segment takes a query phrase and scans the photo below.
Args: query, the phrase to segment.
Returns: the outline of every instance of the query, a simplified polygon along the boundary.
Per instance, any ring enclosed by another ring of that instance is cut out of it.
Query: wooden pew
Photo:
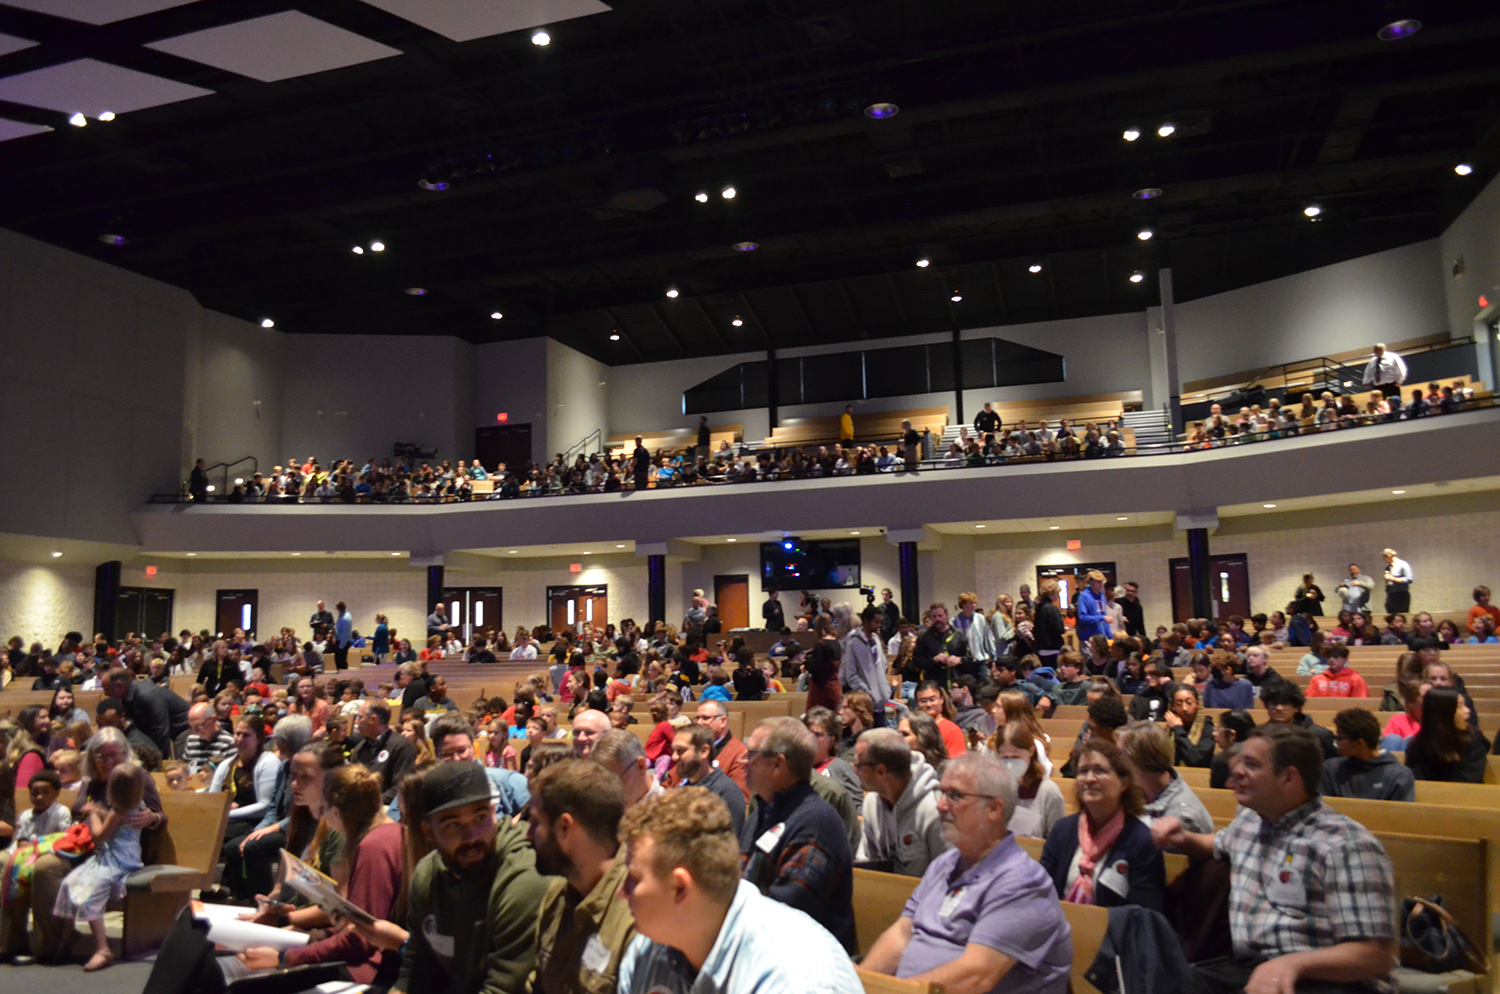
[[[944,989],[941,985],[922,983],[916,981],[899,979],[889,975],[875,973],[856,966],[856,972],[861,982],[865,994],[942,994]]]
[[[1188,869],[1188,857],[1175,853],[1165,853],[1164,857],[1166,862],[1166,881],[1172,883]],[[1018,835],[1016,838],[1019,845],[1036,860],[1040,861],[1045,841],[1039,838]],[[1074,782],[1070,779],[1054,778],[1066,795],[1071,797]]]
[[[1418,780],[1416,784],[1416,803],[1500,811],[1500,784],[1475,784],[1442,782]],[[1177,767],[1177,773],[1194,791],[1208,789],[1211,770],[1207,768]]]
[[[1086,974],[1098,954],[1108,928],[1108,908],[1062,902],[1062,907],[1071,929],[1073,953],[1070,987],[1073,994],[1099,994],[1098,989],[1086,979]]]
[[[129,959],[159,947],[174,925],[177,916],[190,899],[193,891],[212,887],[228,818],[231,794],[161,790],[161,800],[167,820],[155,858],[157,862],[129,875],[123,907],[124,917],[122,955]],[[14,794],[17,813],[31,807],[29,791],[19,787]]]

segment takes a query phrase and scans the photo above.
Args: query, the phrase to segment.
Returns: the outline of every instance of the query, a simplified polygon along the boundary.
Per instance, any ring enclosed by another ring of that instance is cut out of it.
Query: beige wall
[[[61,567],[14,562],[0,560],[0,638],[7,639],[18,634],[28,646],[38,640],[49,650],[55,650],[64,634],[71,630],[92,636],[94,571],[85,567]]]

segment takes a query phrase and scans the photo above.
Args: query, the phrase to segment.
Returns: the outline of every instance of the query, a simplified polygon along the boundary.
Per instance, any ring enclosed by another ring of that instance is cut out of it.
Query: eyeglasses
[[[946,799],[950,806],[959,804],[969,798],[997,799],[997,795],[961,791],[953,788],[945,788],[940,790],[941,795]]]

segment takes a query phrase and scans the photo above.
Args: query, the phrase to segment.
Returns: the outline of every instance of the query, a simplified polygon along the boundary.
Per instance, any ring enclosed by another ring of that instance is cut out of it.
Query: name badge
[[[582,954],[581,958],[584,969],[594,973],[603,973],[607,970],[611,957],[610,951],[596,933],[589,937]]]
[[[1129,889],[1129,866],[1126,860],[1117,860],[1106,865],[1101,869],[1097,878],[1097,885],[1106,888],[1122,897],[1128,897]]]
[[[953,915],[960,903],[967,887],[958,887],[948,893],[945,897],[939,909],[939,917],[946,919]]]
[[[382,750],[376,757],[378,763],[383,764],[388,761],[390,754],[389,750]]]
[[[1266,890],[1267,899],[1272,903],[1284,908],[1301,910],[1306,906],[1306,894],[1301,871],[1293,856],[1288,854],[1274,872],[1274,876],[1269,883]]]
[[[755,843],[756,847],[768,854],[774,851],[785,829],[785,823],[779,823],[758,837]]]

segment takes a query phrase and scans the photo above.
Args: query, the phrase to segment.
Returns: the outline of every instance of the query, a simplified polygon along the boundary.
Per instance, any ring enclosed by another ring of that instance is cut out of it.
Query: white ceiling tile
[[[35,46],[36,42],[0,33],[0,56]]]
[[[369,4],[459,42],[532,28],[609,11],[610,7],[599,0],[363,0]]]
[[[0,118],[0,141],[7,141],[13,139],[55,130],[50,127]]]
[[[403,54],[398,50],[294,10],[279,13],[153,42],[145,46],[266,82],[312,74]]]
[[[68,114],[80,111],[92,119],[105,110],[120,114],[211,94],[212,91],[91,59],[82,59],[0,79],[0,99]]]
[[[198,1],[196,0],[2,0],[5,5],[29,10],[90,24],[100,25],[128,19]]]

